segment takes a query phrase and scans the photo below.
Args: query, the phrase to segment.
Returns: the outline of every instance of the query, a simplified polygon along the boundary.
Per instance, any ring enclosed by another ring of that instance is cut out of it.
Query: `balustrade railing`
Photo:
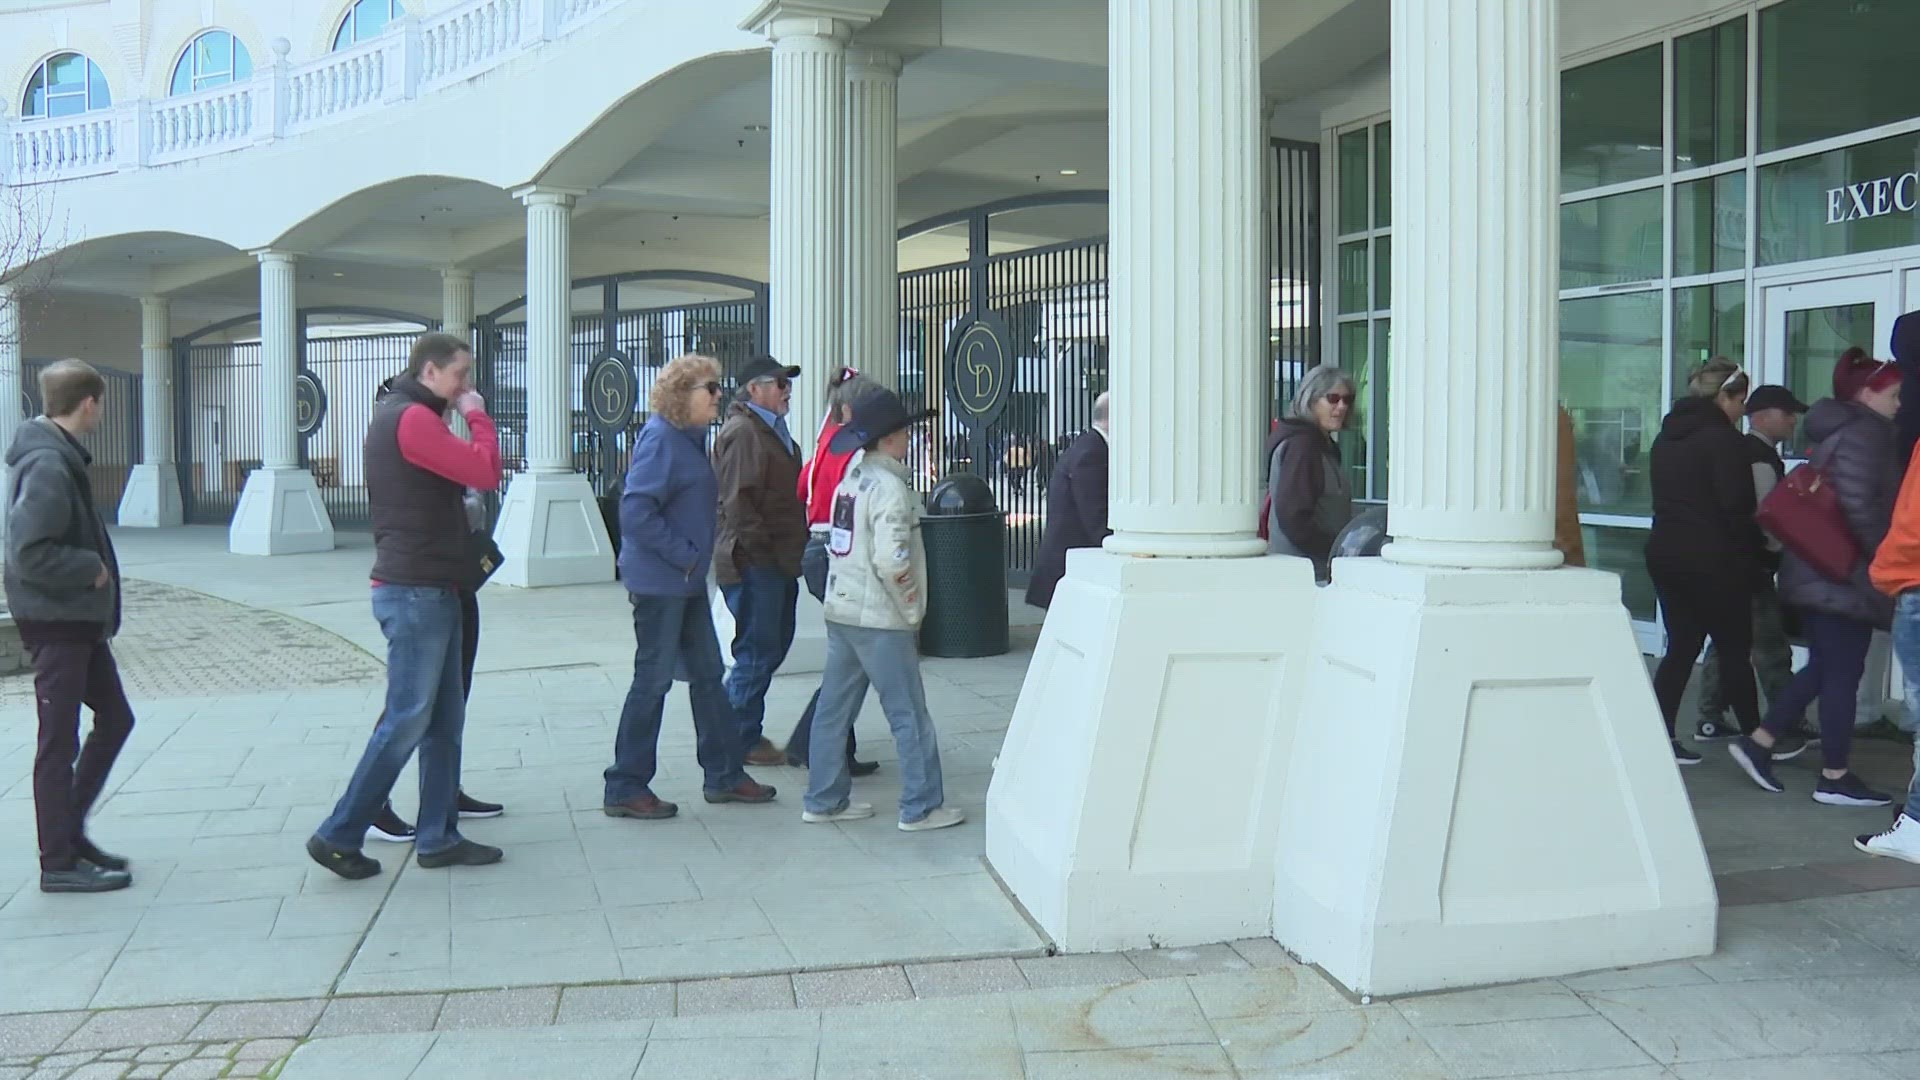
[[[42,183],[160,165],[226,152],[322,126],[478,76],[524,51],[573,31],[622,0],[465,0],[430,16],[402,18],[376,38],[296,66],[288,63],[289,44],[283,38],[273,43],[275,59],[245,82],[160,100],[139,99],[108,109],[58,119],[0,119],[0,184]]]

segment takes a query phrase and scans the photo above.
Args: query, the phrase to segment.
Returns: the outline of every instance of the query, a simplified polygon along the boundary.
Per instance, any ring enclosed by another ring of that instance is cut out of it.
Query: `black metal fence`
[[[1270,193],[1271,219],[1270,275],[1272,293],[1269,335],[1271,361],[1267,397],[1276,419],[1290,400],[1304,372],[1321,362],[1323,345],[1321,312],[1323,268],[1320,219],[1321,165],[1320,147],[1313,143],[1272,140],[1274,191]]]
[[[305,367],[321,384],[327,396],[327,411],[318,429],[302,442],[303,463],[311,471],[331,521],[336,528],[364,528],[370,526],[370,512],[365,481],[363,451],[364,441],[380,382],[405,370],[409,355],[420,331],[342,336],[309,337],[305,344]]]
[[[107,384],[100,426],[79,440],[93,458],[88,472],[96,505],[105,519],[114,523],[133,466],[141,462],[143,431],[143,382],[138,374],[103,367],[99,370]],[[23,418],[32,418],[44,412],[38,374],[55,361],[48,359],[31,359],[20,370]]]
[[[261,347],[258,341],[233,343],[184,344],[176,346],[176,444],[184,517],[188,523],[225,524],[230,521],[249,473],[262,465]]]

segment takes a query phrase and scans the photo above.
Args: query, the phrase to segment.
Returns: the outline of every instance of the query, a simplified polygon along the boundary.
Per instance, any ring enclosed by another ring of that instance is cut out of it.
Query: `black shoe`
[[[1771,751],[1771,759],[1776,762],[1790,760],[1802,754],[1809,746],[1808,740],[1798,734],[1782,734],[1776,738]]]
[[[876,761],[864,762],[849,758],[848,765],[850,774],[855,777],[862,777],[874,774],[879,770],[880,764]]]
[[[1685,746],[1677,740],[1671,740],[1671,747],[1676,764],[1680,766],[1698,765],[1702,760],[1701,755]]]
[[[408,823],[398,815],[389,803],[384,805],[365,835],[367,839],[396,843],[408,843],[414,840],[416,833],[414,826]]]
[[[1751,737],[1743,736],[1729,745],[1729,753],[1740,767],[1754,782],[1765,790],[1774,793],[1784,792],[1784,786],[1775,778],[1772,768],[1773,757],[1769,750],[1760,746]]]
[[[1854,774],[1849,772],[1837,779],[1821,778],[1812,797],[1815,801],[1826,805],[1846,807],[1879,807],[1891,805],[1892,801],[1890,797],[1867,786]]]
[[[463,839],[453,847],[438,853],[417,855],[416,861],[420,867],[429,869],[459,866],[482,866],[500,862],[504,855],[502,849]]]
[[[62,870],[41,870],[40,889],[43,893],[62,894],[98,893],[121,890],[129,887],[132,882],[131,876],[124,870],[110,869],[83,859],[77,859],[73,868]]]
[[[1722,741],[1738,738],[1742,734],[1737,725],[1723,718],[1702,718],[1697,724],[1694,738],[1695,742],[1707,742]]]
[[[78,857],[107,871],[126,872],[130,870],[130,861],[124,857],[106,852],[99,848],[90,841],[83,839],[78,847]]]
[[[465,819],[479,819],[500,817],[504,812],[504,807],[500,804],[486,802],[470,797],[463,790],[458,797],[458,817]]]
[[[381,863],[359,852],[339,847],[316,835],[309,838],[306,845],[307,853],[316,863],[347,880],[365,880],[381,873]]]

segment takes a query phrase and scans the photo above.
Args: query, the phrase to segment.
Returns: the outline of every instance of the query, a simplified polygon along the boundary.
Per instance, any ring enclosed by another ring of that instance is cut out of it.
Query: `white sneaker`
[[[852,802],[839,811],[828,813],[817,813],[803,810],[802,821],[808,823],[828,823],[866,819],[874,816],[874,807],[868,803]]]
[[[904,832],[912,832],[936,830],[958,825],[966,820],[965,812],[957,808],[941,807],[930,812],[926,817],[914,822],[899,821],[898,828]]]
[[[1920,823],[1904,812],[1899,814],[1894,825],[1882,833],[1857,837],[1854,844],[1857,849],[1870,855],[1891,857],[1920,865]]]

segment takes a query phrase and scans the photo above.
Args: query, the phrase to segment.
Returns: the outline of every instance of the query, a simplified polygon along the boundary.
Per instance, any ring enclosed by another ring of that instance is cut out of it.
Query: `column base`
[[[117,512],[117,523],[124,527],[153,528],[180,526],[184,519],[178,466],[170,464],[136,464],[132,469]]]
[[[335,547],[334,530],[311,472],[303,469],[261,469],[249,474],[230,525],[229,550],[235,554],[273,556],[330,551]]]
[[[1058,946],[1076,952],[1201,944],[1269,933],[1280,785],[1290,753],[1317,594],[1311,563],[1300,558],[1141,559],[1090,548],[1074,551],[1048,614],[991,782],[987,801],[986,854],[1003,881]]]
[[[505,585],[525,588],[600,583],[614,580],[614,554],[595,493],[584,475],[573,473],[525,473],[514,475],[504,499],[493,537],[506,559],[493,579]]]
[[[1712,953],[1718,902],[1705,854],[1614,575],[1594,571],[1510,572],[1423,569],[1376,558],[1338,561],[1333,586],[1321,595],[1300,727],[1282,791],[1272,936],[1358,994],[1389,995],[1548,977]]]

